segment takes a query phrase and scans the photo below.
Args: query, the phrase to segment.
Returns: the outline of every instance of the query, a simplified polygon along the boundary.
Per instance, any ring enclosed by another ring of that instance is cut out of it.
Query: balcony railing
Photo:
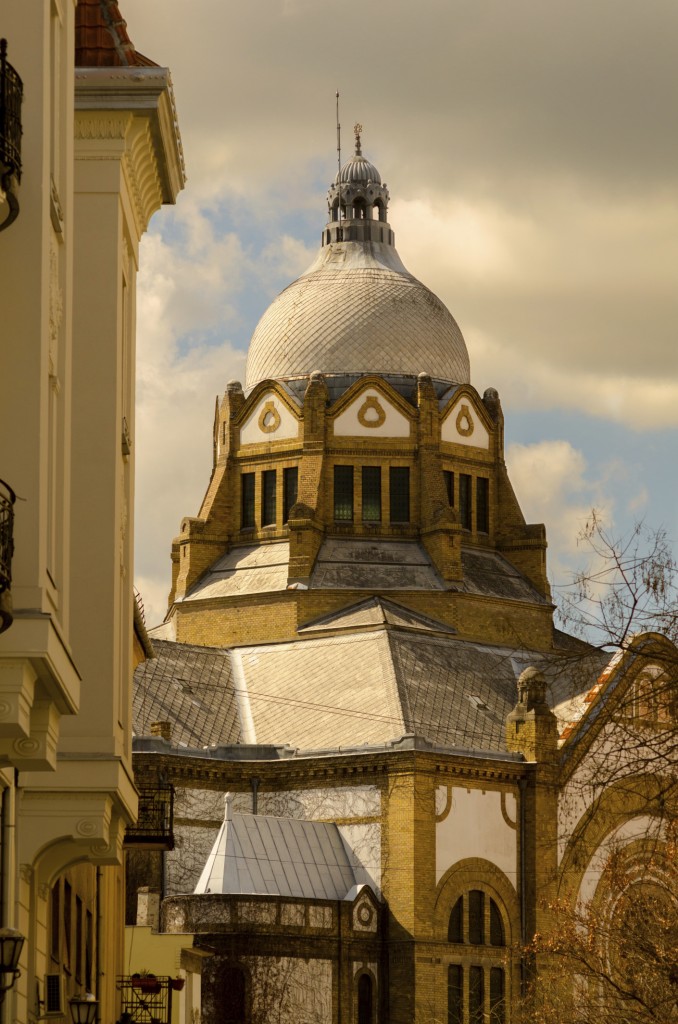
[[[21,139],[22,135],[21,108],[23,93],[23,83],[17,72],[7,59],[7,39],[0,39],[0,188],[2,192],[1,199],[8,204],[9,211],[0,225],[0,231],[9,226],[17,217],[19,210],[19,205],[15,190],[21,179]]]
[[[0,633],[10,626],[12,621],[10,592],[12,577],[12,560],[14,548],[13,534],[15,493],[10,486],[0,479]]]
[[[139,806],[138,821],[127,828],[125,838],[126,845],[151,849],[173,850],[174,846],[173,825],[173,801],[174,791],[172,785],[166,782],[160,782],[154,787],[141,787],[139,791]]]
[[[183,985],[182,981],[166,976],[149,976],[131,975],[118,977],[117,986],[121,993],[121,1014],[120,1021],[126,1024],[170,1024],[172,1008],[172,990]]]

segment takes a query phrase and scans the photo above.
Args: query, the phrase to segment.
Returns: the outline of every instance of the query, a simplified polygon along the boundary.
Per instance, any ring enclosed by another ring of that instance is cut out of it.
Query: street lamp
[[[95,1024],[98,1008],[98,1002],[92,993],[86,993],[84,998],[73,997],[69,1001],[69,1007],[73,1024]]]
[[[25,940],[24,936],[15,928],[0,928],[0,1003],[4,997],[5,992],[13,986],[20,973],[17,967]]]

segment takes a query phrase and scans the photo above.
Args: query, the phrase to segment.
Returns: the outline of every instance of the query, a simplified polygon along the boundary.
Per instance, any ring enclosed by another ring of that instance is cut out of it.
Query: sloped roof
[[[234,548],[214,563],[203,577],[196,583],[187,596],[189,600],[231,596],[239,594],[250,594],[285,590],[288,582],[289,542],[284,541],[254,546]]]
[[[158,721],[170,721],[173,727],[172,740],[174,744],[193,748],[209,745],[239,742],[240,730],[232,683],[232,669],[228,651],[155,639],[153,643],[155,657],[142,663],[135,672],[133,702],[133,730],[135,735],[148,735],[151,723]]]
[[[336,824],[259,815],[232,813],[228,808],[226,817],[195,889],[195,893],[250,894],[273,895],[334,900],[345,898],[357,883]]]
[[[380,745],[413,733],[439,747],[489,753],[505,752],[505,719],[517,701],[517,677],[530,664],[542,669],[548,681],[548,699],[563,729],[573,716],[573,704],[589,691],[602,666],[601,654],[586,648],[564,655],[482,644],[457,638],[450,628],[385,600],[372,598],[308,624],[299,640],[222,650],[155,640],[156,658],[140,666],[135,676],[134,725],[136,734],[146,734],[152,721],[169,720],[174,723],[173,742],[192,748],[237,743],[289,746],[304,751]]]
[[[458,589],[467,593],[512,600],[521,600],[544,605],[548,603],[525,576],[520,573],[509,561],[496,551],[477,549],[473,550],[462,548],[463,581],[458,585]]]
[[[79,0],[75,14],[75,67],[157,66],[153,61],[139,53],[135,48],[127,32],[127,25],[119,10],[117,0]]]
[[[350,539],[328,539],[323,542],[317,557],[311,580],[311,588],[387,590],[443,590],[443,585],[422,545],[414,541],[397,541]]]

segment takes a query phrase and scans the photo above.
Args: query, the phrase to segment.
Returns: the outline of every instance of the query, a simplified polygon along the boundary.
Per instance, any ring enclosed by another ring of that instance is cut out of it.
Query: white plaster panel
[[[294,438],[298,437],[299,425],[298,420],[294,417],[287,407],[274,392],[267,392],[261,398],[242,426],[240,432],[240,440],[241,444],[257,443]],[[268,431],[262,430],[259,424],[259,420],[267,403],[271,403],[280,419],[280,423],[275,430]]]
[[[338,829],[352,869],[357,885],[368,884],[379,898],[381,894],[380,884],[381,880],[381,826],[377,823],[366,823],[357,825],[339,825]]]
[[[358,397],[334,420],[334,436],[360,436],[399,437],[410,438],[410,421],[375,389],[369,388],[360,393]],[[359,412],[365,406],[364,420],[377,422],[378,413],[373,404],[375,400],[383,411],[384,419],[380,425],[365,425],[359,421]]]
[[[502,814],[500,792],[453,787],[450,811],[444,819],[436,824],[436,884],[452,865],[467,858],[482,858],[494,864],[503,871],[515,887],[517,880],[517,831],[507,824]],[[439,787],[439,791],[446,791],[446,787]]]
[[[441,440],[484,449],[489,449],[489,434],[477,412],[468,397],[464,396],[454,403],[443,421],[441,429]],[[458,418],[464,433],[460,432],[457,424]],[[470,427],[471,432],[467,433]]]

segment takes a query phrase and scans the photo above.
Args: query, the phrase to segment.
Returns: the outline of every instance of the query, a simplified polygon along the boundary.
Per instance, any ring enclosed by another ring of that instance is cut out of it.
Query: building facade
[[[135,298],[139,242],[153,213],[183,187],[184,171],[169,73],[134,51],[116,3],[106,0],[46,0],[29,4],[10,0],[2,10],[2,34],[23,85],[21,171],[11,183],[19,214],[0,235],[2,386],[0,409],[0,474],[16,495],[11,526],[11,581],[2,594],[4,631],[0,637],[0,722],[2,810],[2,925],[18,929],[25,938],[18,981],[5,1000],[7,1019],[29,1022],[49,1013],[68,1016],[67,999],[91,993],[99,1000],[99,1019],[116,1020],[121,1005],[115,976],[122,972],[124,892],[121,869],[124,828],[136,818],[137,800],[131,762],[131,680],[136,662],[151,652],[142,622],[135,616],[132,579],[133,541]]]
[[[198,516],[185,518],[172,545],[172,581],[167,620],[151,633],[157,657],[137,669],[135,696],[135,773],[152,809],[164,787],[173,787],[173,829],[127,855],[128,949],[139,923],[147,951],[181,939],[178,963],[186,973],[194,1015],[199,995],[204,1022],[313,1022],[503,1024],[517,1020],[543,958],[525,952],[534,935],[553,929],[554,899],[605,898],[604,861],[613,841],[624,847],[648,818],[669,851],[657,800],[626,802],[609,782],[602,795],[591,783],[590,768],[614,745],[620,718],[611,709],[644,680],[664,680],[675,649],[659,637],[640,638],[615,659],[555,629],[547,572],[545,526],[525,522],[504,462],[503,414],[497,390],[476,391],[461,330],[440,300],[406,270],[396,250],[386,186],[356,137],[356,150],[332,183],[318,257],[266,310],[251,339],[245,384],[228,382],[214,420],[212,474]],[[637,750],[626,757],[627,777],[635,774]],[[656,712],[652,728],[663,729],[669,717]]]

